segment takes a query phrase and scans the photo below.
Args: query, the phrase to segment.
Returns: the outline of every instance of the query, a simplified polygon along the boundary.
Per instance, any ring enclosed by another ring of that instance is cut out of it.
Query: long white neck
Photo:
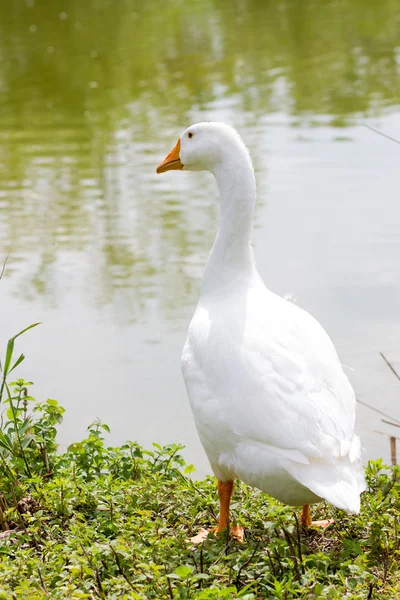
[[[242,151],[233,153],[217,165],[213,173],[215,177],[219,188],[221,212],[218,232],[205,270],[201,292],[205,293],[219,286],[229,284],[232,280],[239,276],[245,277],[253,272],[254,268],[253,252],[251,246],[252,223],[256,193],[255,179],[251,160],[244,147]]]

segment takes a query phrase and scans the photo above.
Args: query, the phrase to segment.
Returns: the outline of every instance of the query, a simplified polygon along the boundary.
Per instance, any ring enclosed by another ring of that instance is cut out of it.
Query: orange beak
[[[177,143],[170,153],[166,157],[158,166],[155,171],[159,174],[171,170],[182,170],[184,165],[181,163],[180,156],[180,139],[178,139]]]

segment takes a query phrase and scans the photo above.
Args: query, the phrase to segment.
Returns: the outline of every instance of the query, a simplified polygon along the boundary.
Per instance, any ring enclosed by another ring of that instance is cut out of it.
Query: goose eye
[[[194,134],[191,132],[188,133],[188,138],[191,139],[192,138]]]

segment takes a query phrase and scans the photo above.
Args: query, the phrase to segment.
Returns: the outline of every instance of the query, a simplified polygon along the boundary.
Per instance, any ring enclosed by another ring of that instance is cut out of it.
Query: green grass
[[[89,426],[86,439],[73,444],[63,453],[57,453],[56,432],[64,411],[54,399],[40,404],[28,392],[30,384],[22,380],[8,383],[8,372],[4,378],[0,438],[0,599],[153,599],[173,598],[192,599],[240,598],[245,599],[357,599],[379,598],[390,600],[400,597],[398,514],[400,506],[399,468],[384,467],[379,460],[367,466],[368,490],[363,494],[361,515],[352,517],[323,504],[315,508],[314,517],[335,517],[335,524],[323,532],[301,530],[294,510],[242,484],[237,484],[233,504],[233,518],[245,527],[245,543],[240,544],[224,535],[212,536],[201,546],[194,547],[187,540],[201,527],[215,525],[218,507],[215,479],[193,482],[193,467],[185,465],[179,445],[161,447],[157,443],[148,451],[131,441],[116,449],[105,445],[108,426],[98,421]],[[2,365],[13,366],[12,353]]]

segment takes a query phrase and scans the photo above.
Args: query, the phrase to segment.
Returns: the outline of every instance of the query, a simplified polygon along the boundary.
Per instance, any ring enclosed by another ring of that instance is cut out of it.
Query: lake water
[[[187,446],[186,457],[203,474],[208,467],[195,430],[180,371],[180,354],[198,295],[203,268],[218,225],[218,199],[212,175],[174,172],[158,177],[154,170],[187,125],[200,120],[224,120],[236,126],[252,153],[259,191],[253,241],[259,270],[269,288],[282,295],[290,293],[322,323],[334,341],[359,400],[400,420],[400,384],[380,356],[381,350],[400,372],[400,146],[365,128],[366,124],[400,140],[400,11],[397,0],[346,1],[290,0],[268,3],[249,0],[146,1],[120,0],[54,0],[49,7],[33,0],[5,3],[0,10],[0,260],[11,254],[0,287],[2,349],[10,336],[37,319],[43,324],[18,340],[18,349],[28,356],[18,374],[34,380],[37,398],[55,397],[67,410],[60,437],[63,446],[82,437],[88,424],[97,417],[111,425],[110,444],[135,439],[144,444],[182,442]],[[389,457],[388,435],[399,430],[381,422],[381,415],[360,404],[357,424],[368,457]]]

